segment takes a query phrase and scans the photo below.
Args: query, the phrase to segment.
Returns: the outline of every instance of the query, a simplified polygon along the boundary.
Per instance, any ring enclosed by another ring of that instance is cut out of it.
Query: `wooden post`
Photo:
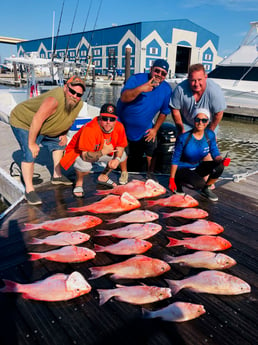
[[[19,87],[20,85],[18,78],[17,66],[16,63],[13,63],[14,80],[15,87]]]
[[[127,44],[125,51],[125,82],[127,81],[130,76],[130,69],[131,53],[131,47],[128,45]]]

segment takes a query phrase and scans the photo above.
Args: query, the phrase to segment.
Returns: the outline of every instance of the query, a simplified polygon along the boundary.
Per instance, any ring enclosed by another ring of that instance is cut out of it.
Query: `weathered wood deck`
[[[252,289],[251,293],[235,296],[225,296],[195,293],[183,290],[173,297],[164,301],[145,306],[148,309],[157,309],[176,301],[186,301],[204,305],[206,313],[197,319],[182,323],[174,323],[157,320],[144,320],[141,316],[141,307],[112,300],[99,307],[97,288],[113,288],[115,284],[108,275],[89,282],[93,288],[90,293],[70,301],[62,302],[43,302],[23,299],[19,294],[0,294],[1,311],[0,338],[0,345],[30,345],[34,344],[65,345],[75,344],[84,345],[125,345],[169,345],[173,344],[200,345],[252,345],[257,344],[258,335],[257,312],[258,284],[257,244],[258,174],[238,183],[221,181],[216,190],[219,199],[217,203],[208,202],[195,192],[189,191],[200,203],[200,207],[209,212],[208,219],[223,225],[226,230],[221,235],[232,243],[232,247],[224,252],[237,260],[237,265],[225,271],[241,278],[249,283]],[[0,277],[23,283],[34,282],[58,272],[70,273],[76,270],[82,273],[87,280],[90,275],[89,267],[109,264],[125,260],[128,256],[117,256],[105,253],[97,253],[95,259],[79,264],[65,264],[42,260],[30,262],[28,252],[34,251],[45,251],[56,248],[52,246],[28,244],[32,237],[44,237],[54,233],[41,230],[36,230],[24,233],[20,232],[26,222],[38,223],[46,220],[72,216],[67,211],[68,207],[89,204],[102,198],[93,194],[96,188],[96,175],[92,174],[85,179],[86,194],[84,199],[76,199],[72,196],[71,187],[53,186],[49,182],[42,185],[37,189],[44,202],[42,206],[29,206],[25,201],[3,219],[0,225]],[[163,259],[164,254],[177,255],[194,252],[182,247],[166,248],[167,238],[171,233],[166,232],[166,225],[178,225],[189,222],[178,218],[161,218],[157,221],[164,227],[161,232],[148,240],[154,245],[145,255]],[[171,270],[159,277],[132,281],[119,281],[119,283],[132,284],[144,282],[149,285],[166,286],[164,279],[182,279],[202,270],[171,265]],[[89,242],[84,242],[82,246],[93,248],[94,243],[106,245],[113,240],[107,237],[94,237],[95,228],[86,231],[92,236]],[[120,223],[108,226],[104,220],[115,217],[115,213],[111,215],[100,215],[104,222],[96,228],[110,229],[124,225]],[[151,209],[157,212],[173,210],[173,209],[156,206]],[[177,232],[172,237],[181,238],[190,236]],[[167,186],[167,177],[159,177],[160,182]],[[142,208],[146,208],[146,202],[142,200]],[[136,178],[143,179],[139,174]]]

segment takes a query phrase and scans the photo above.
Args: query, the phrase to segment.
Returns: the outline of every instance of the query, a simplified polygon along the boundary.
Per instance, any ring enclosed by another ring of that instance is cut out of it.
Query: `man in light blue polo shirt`
[[[193,118],[193,114],[197,108],[203,108],[208,109],[211,115],[211,120],[209,128],[217,133],[218,125],[223,116],[223,112],[226,108],[225,98],[220,86],[210,79],[208,79],[203,64],[194,64],[189,67],[188,78],[176,86],[172,94],[170,105],[172,108],[172,116],[176,125],[178,134],[191,130],[194,126]]]

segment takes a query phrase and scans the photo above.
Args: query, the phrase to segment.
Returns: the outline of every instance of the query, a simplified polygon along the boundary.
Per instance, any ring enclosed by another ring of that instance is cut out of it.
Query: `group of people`
[[[73,185],[63,174],[61,168],[67,169],[73,166],[76,173],[76,180],[72,191],[75,197],[84,197],[83,181],[86,174],[98,167],[102,167],[102,171],[98,177],[98,183],[110,187],[117,185],[109,176],[110,172],[120,166],[121,172],[119,183],[124,185],[128,182],[127,159],[129,153],[137,161],[145,154],[147,162],[147,170],[149,174],[154,171],[154,158],[157,145],[157,131],[170,113],[176,126],[177,138],[171,164],[171,173],[169,181],[169,188],[176,193],[183,193],[183,186],[200,190],[202,195],[213,201],[218,200],[211,188],[223,171],[224,167],[229,164],[229,158],[222,158],[217,145],[216,133],[226,107],[224,96],[219,86],[209,79],[202,64],[196,64],[189,67],[188,79],[177,85],[173,93],[171,86],[165,81],[169,68],[168,62],[162,59],[157,59],[153,64],[149,73],[140,73],[132,75],[127,81],[122,89],[120,97],[116,106],[109,103],[103,105],[98,116],[80,128],[67,145],[67,138],[66,134],[82,108],[83,103],[81,99],[86,88],[83,80],[77,76],[71,77],[63,87],[58,87],[41,95],[18,104],[13,110],[10,117],[10,122],[13,132],[19,143],[23,154],[21,166],[22,174],[25,186],[25,196],[29,204],[36,205],[43,203],[34,188],[33,183],[34,162],[39,153],[40,145],[46,146],[52,154],[53,162],[53,176],[51,180],[53,184]]]

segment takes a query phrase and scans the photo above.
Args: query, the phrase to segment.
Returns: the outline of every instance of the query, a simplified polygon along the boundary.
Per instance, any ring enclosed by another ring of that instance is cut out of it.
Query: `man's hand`
[[[116,169],[120,163],[121,162],[117,159],[113,159],[108,162],[108,167],[113,170],[114,169]]]
[[[59,144],[60,146],[64,146],[67,145],[67,136],[65,135],[61,135],[63,136],[59,136]]]
[[[109,143],[111,144],[107,144],[106,139],[104,139],[104,142],[102,150],[101,150],[103,155],[108,155],[117,151],[114,150],[113,144]]]
[[[31,144],[28,145],[30,150],[32,153],[33,158],[36,158],[38,156],[40,149],[40,147],[35,143]]]
[[[156,137],[157,133],[156,129],[152,128],[150,129],[149,129],[144,133],[146,133],[145,137],[145,141],[149,142],[152,141],[154,142]]]
[[[176,192],[177,188],[175,181],[175,179],[174,178],[170,178],[169,181],[169,188],[172,192]]]

